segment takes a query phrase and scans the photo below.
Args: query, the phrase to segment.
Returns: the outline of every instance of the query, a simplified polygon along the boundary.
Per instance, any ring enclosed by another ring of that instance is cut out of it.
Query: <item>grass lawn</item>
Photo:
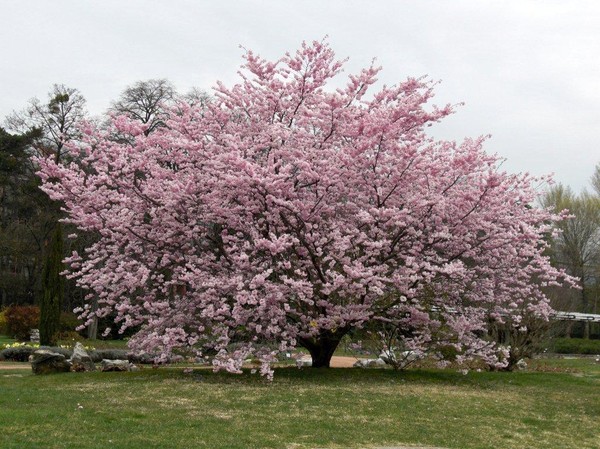
[[[515,373],[470,372],[467,376],[454,371],[415,370],[399,373],[388,370],[332,369],[326,370],[286,368],[277,370],[273,384],[247,373],[241,376],[218,374],[199,369],[190,374],[174,368],[144,369],[135,373],[70,373],[36,377],[25,370],[0,370],[0,447],[4,449],[103,448],[240,448],[358,448],[406,444],[461,448],[559,448],[598,449],[600,445],[600,366],[591,359],[563,360],[535,361],[531,371]]]

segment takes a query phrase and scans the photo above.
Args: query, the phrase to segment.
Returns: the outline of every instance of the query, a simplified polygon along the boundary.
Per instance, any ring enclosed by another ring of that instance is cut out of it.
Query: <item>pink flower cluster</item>
[[[115,313],[122,328],[142,325],[131,343],[139,349],[161,353],[165,359],[177,348],[194,348],[198,353],[211,355],[215,368],[237,372],[246,357],[257,357],[262,363],[262,374],[273,375],[270,367],[277,352],[300,345],[309,349],[317,365],[325,364],[343,335],[374,320],[396,321],[411,328],[410,350],[425,350],[432,333],[447,335],[466,355],[488,357],[493,363],[498,348],[482,339],[489,316],[517,318],[528,311],[546,317],[551,310],[541,288],[569,280],[548,263],[543,238],[558,217],[531,206],[536,195],[531,176],[507,174],[498,170],[498,159],[482,151],[483,137],[462,142],[433,141],[423,129],[453,112],[451,107],[426,107],[433,94],[431,82],[416,78],[369,93],[380,69],[372,66],[350,77],[345,89],[332,89],[327,83],[343,69],[326,43],[314,41],[272,63],[247,51],[241,82],[230,88],[218,83],[211,103],[197,107],[180,104],[166,127],[144,136],[144,127],[123,117],[115,117],[110,129],[87,126],[80,159],[65,165],[40,160],[44,191],[63,203],[70,222],[97,235],[97,241],[84,252],[67,258],[72,274],[102,305],[96,313],[86,308],[83,315]],[[114,140],[117,133],[129,139]]]

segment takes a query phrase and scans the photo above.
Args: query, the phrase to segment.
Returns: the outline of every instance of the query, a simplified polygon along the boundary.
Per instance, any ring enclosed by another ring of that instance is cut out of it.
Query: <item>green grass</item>
[[[386,370],[337,369],[322,370],[286,368],[277,370],[274,382],[270,383],[248,373],[239,376],[195,370],[193,374],[184,374],[181,369],[145,369],[136,373],[72,373],[35,377],[25,370],[0,371],[0,447],[4,449],[103,448],[240,448],[357,448],[406,444],[466,449],[475,448],[559,448],[598,449],[600,438],[600,367],[591,360],[548,360],[532,362],[532,371],[513,373],[470,372],[467,376],[453,371],[431,370],[412,370],[402,373]]]

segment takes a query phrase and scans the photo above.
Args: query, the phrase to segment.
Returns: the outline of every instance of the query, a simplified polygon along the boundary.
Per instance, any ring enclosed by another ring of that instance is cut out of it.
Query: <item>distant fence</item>
[[[551,316],[552,319],[562,321],[592,322],[600,322],[600,314],[594,314],[575,312],[571,312],[555,311]]]

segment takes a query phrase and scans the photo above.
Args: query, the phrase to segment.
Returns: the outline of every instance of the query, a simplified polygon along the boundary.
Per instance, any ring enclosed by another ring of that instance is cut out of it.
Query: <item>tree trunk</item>
[[[582,312],[587,313],[589,312],[588,307],[588,292],[586,288],[585,281],[585,277],[583,274],[580,278],[581,286],[582,286],[581,290]],[[589,321],[585,321],[583,325],[583,339],[590,339],[590,330]],[[583,272],[583,266],[582,269]]]
[[[590,322],[585,320],[584,325],[583,338],[587,340],[591,339],[590,338]]]
[[[62,257],[63,259],[63,246],[62,225],[59,221],[56,225],[46,249],[45,263],[42,276],[43,292],[40,303],[40,345],[52,345],[56,343],[56,337],[59,330],[61,306],[63,297],[64,280],[60,274],[63,270]]]
[[[331,359],[342,338],[347,332],[345,329],[339,329],[335,331],[327,330],[315,337],[307,338],[300,338],[299,341],[300,345],[308,350],[311,356],[313,368],[330,368]]]
[[[95,314],[90,324],[88,325],[87,332],[88,339],[92,340],[96,340],[97,338],[98,324],[98,318]],[[96,312],[98,308],[98,300],[97,296],[94,296],[94,298],[92,302],[92,312]]]

